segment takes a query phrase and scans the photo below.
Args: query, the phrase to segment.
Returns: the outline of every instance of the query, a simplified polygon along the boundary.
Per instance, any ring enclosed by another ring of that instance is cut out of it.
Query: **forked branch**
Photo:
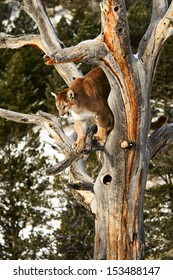
[[[173,34],[173,0],[171,3],[168,9],[167,1],[162,0],[156,1],[158,0],[153,0],[153,8],[151,20],[150,24],[147,31],[141,41],[139,45],[138,51],[138,55],[139,59],[141,59],[143,65],[146,72],[149,77],[154,74],[154,69],[164,44],[169,37]]]
[[[48,17],[42,0],[23,0],[22,7],[25,12],[34,20],[38,27],[40,34],[38,35],[32,35],[14,36],[2,33],[0,35],[0,48],[19,48],[28,45],[36,46],[40,49],[46,53],[51,54],[65,46],[62,43],[58,38],[50,21]],[[31,123],[39,125],[45,128],[54,139],[57,144],[66,156],[72,151],[72,144],[68,137],[64,134],[63,130],[58,121],[56,117],[46,113],[40,112],[36,115],[30,115],[13,112],[1,109],[0,112],[0,116],[13,121],[24,123]],[[74,160],[70,167],[70,172],[72,183],[84,183],[84,185],[91,184],[93,183],[93,180],[87,173],[82,159],[76,161]],[[56,69],[68,85],[72,82],[75,78],[83,76],[74,63],[69,63],[65,65],[55,65]],[[83,199],[86,201],[90,191],[85,192],[87,193],[83,193]]]
[[[67,153],[71,150],[69,150],[70,142],[69,144],[69,139],[64,133],[60,123],[58,120],[58,118],[53,115],[39,111],[37,114],[25,114],[12,111],[3,109],[0,109],[0,117],[2,117],[8,120],[9,120],[20,123],[31,124],[35,124],[40,126],[46,129],[49,133],[55,140],[55,141],[60,148],[66,153]]]
[[[80,158],[82,158],[82,153],[80,154],[75,153],[77,152],[73,152],[72,146],[72,142],[71,142],[69,137],[66,136],[60,123],[58,119],[58,118],[53,115],[40,111],[36,114],[25,114],[3,109],[0,109],[0,117],[2,117],[8,120],[9,120],[20,123],[31,124],[35,124],[46,129],[48,132],[54,139],[56,143],[61,150],[67,157],[66,162],[69,162],[64,164],[63,163],[59,163],[60,168],[56,170],[52,171],[53,174],[60,172],[71,164],[71,170],[73,179],[71,184],[76,183],[81,183],[83,182],[85,186],[93,184],[93,179],[87,174],[82,161],[80,161]],[[51,172],[52,168],[49,168],[49,175]]]
[[[44,56],[45,63],[49,65],[54,64],[64,63],[75,62],[86,62],[95,63],[102,59],[107,55],[108,51],[105,44],[96,39],[94,40],[88,40],[81,43],[73,47],[69,47],[64,49],[62,49],[49,56],[48,55]]]

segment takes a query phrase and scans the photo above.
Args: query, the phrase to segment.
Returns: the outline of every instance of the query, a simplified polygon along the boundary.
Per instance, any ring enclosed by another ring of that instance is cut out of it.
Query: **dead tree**
[[[73,47],[65,48],[56,35],[47,15],[42,0],[23,0],[22,8],[37,24],[39,31],[39,35],[32,35],[14,36],[0,33],[0,48],[19,48],[25,45],[34,45],[38,47],[47,55],[56,61],[55,67],[68,85],[77,77],[82,75],[73,62],[84,62],[100,66],[105,71],[111,86],[109,104],[114,116],[115,123],[113,131],[108,136],[102,155],[102,167],[96,180],[92,179],[86,172],[84,164],[84,151],[78,154],[73,151],[72,147],[73,139],[67,139],[57,117],[41,112],[34,115],[27,115],[0,109],[0,116],[13,121],[38,124],[45,127],[54,138],[58,146],[65,154],[65,160],[47,170],[47,174],[56,174],[65,168],[69,166],[70,187],[76,199],[92,212],[95,216],[95,238],[94,259],[144,259],[145,238],[143,220],[143,214],[144,198],[149,162],[162,148],[173,140],[173,124],[167,125],[149,134],[151,120],[150,111],[150,94],[155,71],[159,56],[166,40],[173,34],[173,0],[168,7],[168,0],[153,0],[151,20],[147,30],[139,45],[137,54],[133,55],[130,43],[128,22],[124,0],[104,0],[100,2],[101,12],[101,33],[93,40],[87,40]],[[95,149],[90,143],[87,153]],[[90,129],[88,139],[91,139],[92,129]]]

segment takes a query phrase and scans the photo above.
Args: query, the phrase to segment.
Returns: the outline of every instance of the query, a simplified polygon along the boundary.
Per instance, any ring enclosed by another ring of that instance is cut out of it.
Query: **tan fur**
[[[74,119],[75,128],[77,133],[77,140],[75,144],[76,150],[80,151],[84,148],[85,144],[86,136],[86,121],[92,117],[96,117],[97,124],[98,130],[94,137],[98,144],[102,146],[105,144],[107,133],[107,131],[111,131],[113,129],[114,121],[113,115],[108,105],[107,101],[110,91],[110,86],[107,78],[103,70],[99,66],[89,72],[82,78],[77,78],[70,86],[59,93],[55,94],[56,104],[59,114],[63,116],[63,115],[71,113]]]

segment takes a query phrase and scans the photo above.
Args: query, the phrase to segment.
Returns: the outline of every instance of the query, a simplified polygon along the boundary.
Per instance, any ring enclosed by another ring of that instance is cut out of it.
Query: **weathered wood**
[[[153,19],[143,41],[140,45],[138,58],[133,56],[129,44],[129,36],[124,1],[108,1],[104,0],[101,5],[102,21],[102,33],[92,43],[92,48],[90,48],[91,41],[86,41],[76,46],[59,51],[53,57],[59,62],[64,62],[80,60],[98,64],[103,68],[107,75],[112,88],[111,94],[109,100],[110,106],[116,120],[114,129],[110,134],[107,140],[105,147],[106,154],[102,156],[102,167],[95,183],[94,190],[96,197],[96,222],[95,255],[95,259],[143,259],[145,244],[143,222],[143,206],[146,181],[149,161],[147,150],[147,141],[150,124],[150,110],[148,101],[157,60],[162,48],[163,41],[168,38],[168,34],[159,31],[158,26],[163,28],[166,24],[165,32],[171,33],[170,19],[160,17],[166,13],[166,2],[159,1],[157,7],[155,0],[153,3]],[[165,143],[165,139],[163,143],[159,142],[159,150]],[[97,52],[97,44],[99,40],[101,42]],[[153,154],[155,149],[153,146],[151,154]],[[127,143],[126,147],[120,144]],[[157,32],[158,38],[155,37]]]
[[[152,13],[151,22],[156,21],[154,20],[160,17],[161,19],[165,14],[168,8],[168,1],[166,0],[153,0],[152,5]]]
[[[54,138],[56,143],[60,146],[63,151],[70,152],[70,145],[69,138],[64,134],[63,129],[57,118],[53,115],[39,111],[37,114],[25,114],[12,111],[3,109],[0,109],[0,116],[8,120],[9,120],[20,123],[31,124],[35,124],[47,129],[50,135]]]
[[[94,193],[86,189],[87,190],[76,190],[74,189],[74,185],[70,185],[69,183],[69,185],[71,192],[77,201],[77,202],[83,206],[94,216],[95,210],[95,197]]]
[[[13,49],[20,48],[27,45],[34,46],[38,48],[44,52],[45,52],[41,41],[40,35],[21,35],[17,36],[11,35],[4,33],[1,32],[0,35],[0,48],[11,48]]]
[[[93,191],[90,195],[93,179],[89,177],[85,171],[83,164],[78,160],[82,157],[82,153],[77,155],[75,152],[72,152],[72,146],[70,138],[65,135],[62,127],[57,117],[53,115],[40,111],[36,114],[25,114],[12,111],[3,109],[0,108],[0,116],[8,120],[20,123],[31,124],[35,124],[45,128],[48,132],[54,139],[57,144],[61,150],[61,152],[68,156],[65,160],[65,164],[60,164],[62,168],[59,170],[54,170],[54,174],[63,170],[67,167],[67,161],[68,165],[72,164],[71,168],[73,168],[73,172],[77,174],[76,178],[77,182],[80,182],[81,187],[83,184],[83,190],[88,190],[84,192],[80,190],[80,198],[83,203],[82,205],[86,206],[87,209],[90,209],[89,200],[91,203],[91,199],[88,198],[92,196],[92,200],[94,198]],[[52,167],[46,172],[49,176],[52,171]],[[79,191],[74,189],[72,194]],[[68,185],[72,187],[73,182]],[[73,163],[74,161],[78,161],[77,163]]]
[[[102,42],[100,40],[100,36],[93,41],[94,40],[88,40],[79,44],[76,46],[70,47],[63,49],[59,50],[50,56],[48,54],[44,57],[45,61],[46,62],[50,60],[50,64],[51,64],[51,60],[55,61],[53,63],[55,64],[68,63],[72,61],[75,62],[81,61],[84,62],[95,63],[100,59],[101,59],[106,56],[107,52],[107,50],[106,45]]]
[[[40,32],[41,40],[45,53],[50,54],[54,53],[58,50],[63,46],[64,46],[62,42],[59,40],[51,23],[49,19],[43,3],[41,0],[23,0],[23,4],[22,7],[23,9],[36,23]],[[73,62],[69,64],[63,66],[55,65],[55,67],[58,72],[68,85],[76,78],[82,76],[82,74]]]

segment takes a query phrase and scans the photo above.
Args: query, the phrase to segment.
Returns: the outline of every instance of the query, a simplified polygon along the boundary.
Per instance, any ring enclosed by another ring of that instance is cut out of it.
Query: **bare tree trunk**
[[[46,116],[42,113],[36,122],[45,127],[51,127],[51,133],[56,140],[58,145],[66,145],[66,160],[48,172],[58,172],[73,162],[73,166],[70,170],[72,177],[71,188],[77,183],[80,189],[74,191],[75,198],[95,214],[95,223],[96,229],[94,259],[144,259],[145,238],[143,220],[144,197],[149,161],[154,155],[173,139],[173,125],[169,125],[164,128],[154,132],[149,136],[149,130],[151,121],[149,99],[154,74],[160,52],[166,40],[173,32],[173,0],[168,8],[167,0],[153,0],[151,21],[147,31],[140,43],[137,55],[133,55],[130,44],[128,21],[126,15],[125,0],[103,0],[101,4],[102,32],[96,39],[83,42],[74,47],[61,49],[60,45],[56,47],[59,42],[56,38],[40,0],[24,0],[24,10],[36,21],[41,34],[33,39],[27,36],[24,41],[22,37],[18,38],[17,47],[32,41],[49,55],[55,53],[50,57],[56,61],[56,68],[69,84],[73,79],[72,68],[75,68],[75,77],[81,75],[71,62],[80,61],[99,65],[105,71],[111,86],[111,91],[109,99],[109,105],[114,115],[115,124],[114,128],[108,136],[102,155],[102,167],[92,189],[93,180],[88,176],[79,159],[83,157],[84,153],[78,154],[73,153],[70,142],[64,143],[63,130],[57,130],[57,121],[51,116]],[[15,39],[1,33],[0,47],[12,47]],[[17,121],[14,117],[14,112],[10,113],[0,109],[0,116]],[[32,122],[31,116],[25,117],[25,122]],[[69,63],[65,70],[60,63]],[[18,121],[22,121],[23,117],[19,115]],[[80,172],[75,171],[77,164]],[[4,46],[4,37],[7,45]]]
[[[102,6],[102,15],[103,23],[104,41],[113,55],[115,65],[113,65],[112,60],[104,58],[103,64],[112,72],[111,78],[108,76],[113,89],[110,99],[110,106],[114,114],[115,122],[115,126],[114,130],[108,138],[105,148],[106,153],[103,161],[103,165],[94,187],[97,203],[96,226],[95,255],[96,259],[144,259],[145,238],[143,220],[143,212],[145,188],[146,184],[148,168],[150,158],[148,152],[148,134],[151,122],[150,117],[149,96],[151,89],[153,77],[158,57],[167,34],[172,34],[172,29],[171,25],[172,17],[168,18],[168,14],[173,10],[173,2],[170,6],[170,8],[167,12],[167,5],[166,1],[153,1],[153,13],[150,26],[140,45],[138,56],[134,57],[131,53],[128,26],[124,15],[126,14],[124,1],[118,4],[117,1],[103,1]],[[170,26],[169,32],[165,30],[164,39],[160,29],[165,24]],[[117,80],[119,91],[115,86]],[[118,67],[118,71],[114,74],[116,67]],[[160,16],[164,16],[161,21]]]

